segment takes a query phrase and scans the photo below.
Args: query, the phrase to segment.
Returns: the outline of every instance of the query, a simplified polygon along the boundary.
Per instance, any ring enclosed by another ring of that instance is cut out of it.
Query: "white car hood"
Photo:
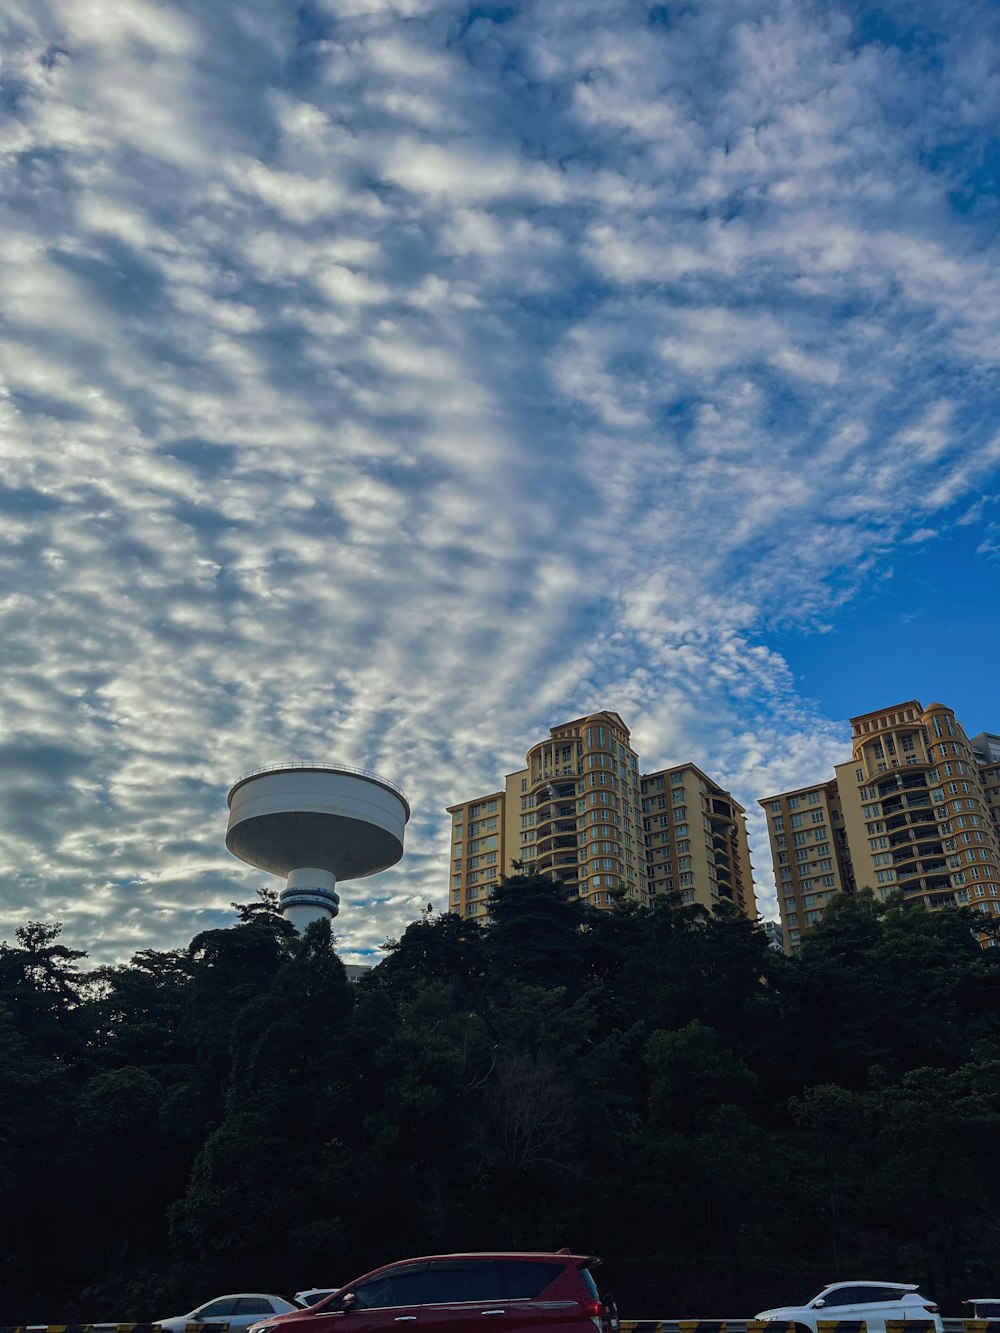
[[[786,1319],[790,1321],[801,1318],[810,1313],[819,1313],[814,1311],[804,1311],[802,1307],[779,1307],[763,1311],[753,1317],[757,1319]]]

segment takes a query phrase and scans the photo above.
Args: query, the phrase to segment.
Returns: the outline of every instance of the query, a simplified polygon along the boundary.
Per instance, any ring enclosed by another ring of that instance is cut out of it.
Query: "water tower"
[[[234,783],[227,797],[230,811],[226,846],[239,860],[287,879],[279,900],[282,915],[301,931],[309,921],[337,916],[340,901],[335,889],[337,880],[369,876],[398,863],[403,853],[404,828],[411,810],[403,794],[395,785],[373,773],[347,766],[328,764],[283,764],[252,771]]]

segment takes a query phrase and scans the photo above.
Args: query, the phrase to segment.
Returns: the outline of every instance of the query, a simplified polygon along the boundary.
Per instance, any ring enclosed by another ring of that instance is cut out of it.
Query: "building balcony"
[[[940,841],[917,843],[917,854],[920,856],[938,856],[943,855],[943,847]]]

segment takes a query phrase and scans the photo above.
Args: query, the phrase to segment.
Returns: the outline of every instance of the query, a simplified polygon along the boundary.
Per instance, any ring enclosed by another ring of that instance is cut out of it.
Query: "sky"
[[[603,707],[623,715],[647,770],[693,760],[748,806],[761,912],[777,915],[758,797],[826,778],[849,753],[849,716],[913,697],[954,706],[969,732],[1000,729],[996,663],[1000,660],[1000,264],[1000,12],[990,0],[676,0],[506,0],[119,0],[0,0],[0,755],[0,940],[31,919],[63,923],[63,939],[100,963],[184,945],[270,881],[226,853],[227,788],[262,764],[310,760],[360,765],[401,785],[412,807],[403,862],[375,878],[343,883],[336,931],[345,958],[370,962],[426,903],[447,906],[447,804],[493,790],[552,725]]]

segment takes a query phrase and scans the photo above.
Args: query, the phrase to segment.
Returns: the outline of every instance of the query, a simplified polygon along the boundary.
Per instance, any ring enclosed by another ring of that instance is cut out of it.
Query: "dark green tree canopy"
[[[835,902],[794,960],[774,954],[758,926],[731,914],[710,915],[665,897],[645,911],[623,902],[603,913],[588,909],[527,866],[496,888],[486,929],[449,913],[420,915],[359,985],[349,984],[327,921],[295,934],[267,899],[238,909],[233,927],[200,933],[184,951],[143,951],[123,966],[86,971],[84,953],[62,943],[58,925],[32,924],[0,948],[0,1214],[16,1221],[0,1250],[0,1281],[8,1322],[148,1320],[218,1291],[333,1285],[396,1257],[453,1250],[564,1247],[600,1254],[624,1313],[681,1317],[764,1308],[833,1278],[871,1270],[918,1282],[950,1312],[1000,1264],[1000,1185],[993,1165],[1000,1126],[1000,948],[980,948],[981,922],[965,911],[933,912],[863,893]]]

